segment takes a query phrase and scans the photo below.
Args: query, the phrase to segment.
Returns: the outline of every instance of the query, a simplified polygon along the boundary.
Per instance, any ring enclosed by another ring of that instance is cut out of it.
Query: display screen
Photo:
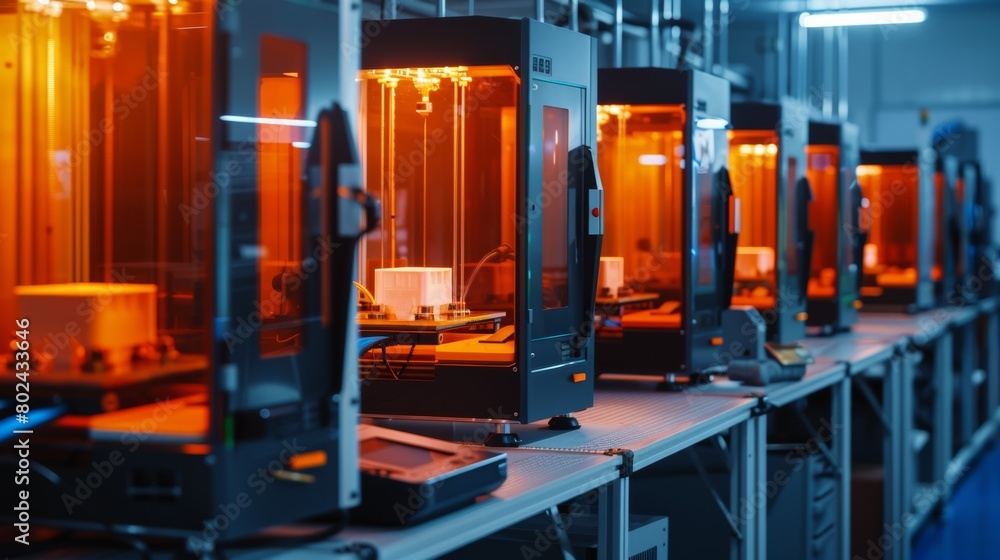
[[[415,446],[381,438],[373,438],[360,441],[360,449],[361,459],[381,463],[391,464],[397,467],[412,469],[432,463],[437,460],[446,459],[452,457],[454,453],[438,451],[423,447]]]

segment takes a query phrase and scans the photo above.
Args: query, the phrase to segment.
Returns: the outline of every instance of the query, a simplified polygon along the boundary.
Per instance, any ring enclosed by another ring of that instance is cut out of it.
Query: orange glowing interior
[[[917,201],[919,180],[917,165],[862,165],[857,168],[857,177],[865,198],[869,200],[870,227],[868,241],[863,252],[863,268],[865,275],[873,279],[878,286],[887,287],[914,286],[917,281],[917,261],[918,215]],[[936,280],[941,276],[940,267],[935,263],[932,269],[932,278]]]
[[[729,131],[730,142],[729,157],[730,177],[735,195],[740,199],[741,213],[741,228],[738,240],[732,305],[749,305],[762,309],[774,308],[776,291],[776,258],[778,238],[776,210],[778,193],[778,139],[773,131]]]
[[[365,185],[383,202],[383,219],[378,229],[367,236],[360,250],[360,283],[375,297],[388,291],[379,281],[390,276],[375,270],[406,268],[416,275],[436,275],[446,270],[451,285],[432,286],[433,313],[439,313],[442,304],[464,301],[470,311],[505,312],[504,324],[514,323],[515,261],[490,253],[504,244],[515,246],[518,223],[515,203],[517,180],[518,103],[519,78],[509,66],[455,67],[435,68],[403,68],[360,71],[361,135],[360,147]],[[407,309],[392,309],[398,318],[414,317],[407,304]]]
[[[806,172],[813,194],[816,207],[824,210],[810,214],[811,228],[814,232],[814,242],[810,275],[807,294],[810,299],[835,298],[836,292],[838,259],[844,259],[845,263],[850,264],[853,254],[846,246],[838,253],[838,239],[841,229],[838,209],[843,203],[838,197],[840,173],[840,151],[837,145],[806,145],[807,168]],[[847,197],[850,193],[844,192],[842,196]]]
[[[934,173],[934,220],[935,228],[934,260],[932,266],[932,279],[937,282],[941,279],[945,256],[945,252],[951,249],[946,247],[943,227],[944,227],[945,198],[947,189],[945,176],[941,170]]]
[[[173,3],[138,0],[119,10],[108,3],[60,2],[15,2],[16,11],[0,11],[0,33],[19,40],[0,42],[0,166],[0,319],[5,346],[16,317],[31,320],[33,380],[94,380],[106,376],[149,378],[182,369],[207,384],[207,357],[211,341],[211,308],[205,300],[212,273],[205,249],[213,223],[212,211],[193,201],[198,189],[209,183],[214,164],[212,152],[212,60],[215,11],[211,0],[183,0]],[[207,428],[199,423],[192,431],[198,438]]]
[[[261,258],[259,301],[276,301],[277,305],[262,307],[264,319],[272,323],[300,319],[302,315],[302,301],[292,288],[300,283],[293,272],[301,259],[303,220],[301,214],[301,174],[303,157],[309,145],[307,135],[311,129],[287,125],[284,121],[306,119],[305,93],[307,58],[307,49],[304,43],[265,34],[261,39],[258,102],[258,116],[277,120],[257,124],[259,189],[258,197]],[[262,354],[273,356],[301,351],[301,327],[266,328],[260,335]]]
[[[618,293],[598,294],[610,298],[640,294],[654,294],[656,309],[627,312],[622,319],[622,325],[676,328],[680,326],[682,310],[678,303],[682,296],[681,273],[685,141],[684,137],[685,111],[683,105],[598,105],[598,162],[605,194],[605,232],[601,257],[621,258],[621,278]]]

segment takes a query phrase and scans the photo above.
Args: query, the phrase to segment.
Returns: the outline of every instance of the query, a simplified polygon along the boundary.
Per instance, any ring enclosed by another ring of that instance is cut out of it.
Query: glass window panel
[[[777,205],[778,156],[778,139],[773,131],[729,131],[730,145],[729,153],[730,177],[735,195],[740,199],[741,215],[741,228],[738,241],[733,304],[752,305],[762,308],[772,307],[776,293],[776,265],[778,236]]]
[[[834,145],[806,145],[807,169],[806,173],[814,196],[814,206],[817,210],[810,214],[810,226],[814,233],[814,242],[811,271],[808,292],[809,298],[833,298],[836,292],[839,238],[850,217],[844,216],[844,225],[838,222],[839,206],[850,207],[838,196],[840,172],[839,147]],[[840,258],[846,258],[845,263],[850,264],[852,253],[846,245],[839,253]],[[843,196],[849,201],[850,192],[845,188]]]
[[[871,224],[867,243],[864,249],[863,264],[865,274],[874,276],[878,284],[890,286],[901,285],[915,285],[917,280],[917,221],[918,165],[860,165],[857,170],[857,176],[864,195],[870,202]]]
[[[430,305],[438,318],[448,303],[464,301],[471,312],[504,312],[503,324],[514,324],[515,263],[503,245],[515,246],[519,215],[515,207],[517,176],[517,110],[518,78],[509,66],[400,68],[364,70],[360,73],[361,135],[360,148],[366,189],[382,200],[383,218],[378,229],[364,238],[360,253],[360,282],[378,302],[361,301],[364,307],[375,303],[389,306],[398,319],[415,319],[413,302]],[[387,280],[389,276],[376,270],[406,267],[437,281],[420,295],[404,294]]]
[[[661,301],[679,301],[682,296],[681,273],[682,223],[684,156],[684,108],[679,105],[606,105],[598,107],[598,163],[606,196],[605,235],[602,245],[603,282],[615,284],[606,286],[603,295],[610,296],[643,293],[656,294]],[[621,278],[616,280],[609,262],[608,258],[621,259]]]

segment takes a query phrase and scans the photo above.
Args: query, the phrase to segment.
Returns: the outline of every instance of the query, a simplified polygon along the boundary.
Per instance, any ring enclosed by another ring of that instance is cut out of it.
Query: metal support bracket
[[[775,408],[774,406],[766,395],[758,392],[754,392],[746,395],[746,398],[757,398],[757,403],[751,410],[751,415],[755,417],[763,415]]]
[[[633,475],[634,469],[634,452],[631,450],[623,448],[612,448],[605,451],[604,454],[610,456],[620,456],[622,459],[622,464],[620,468],[621,478],[627,478]]]

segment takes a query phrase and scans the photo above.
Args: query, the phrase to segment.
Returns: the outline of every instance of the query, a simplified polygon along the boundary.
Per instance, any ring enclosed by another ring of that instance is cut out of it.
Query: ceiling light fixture
[[[799,24],[803,27],[810,28],[867,25],[889,25],[919,23],[926,20],[926,10],[922,8],[902,8],[900,9],[857,10],[846,10],[814,13],[804,12],[799,17]]]

